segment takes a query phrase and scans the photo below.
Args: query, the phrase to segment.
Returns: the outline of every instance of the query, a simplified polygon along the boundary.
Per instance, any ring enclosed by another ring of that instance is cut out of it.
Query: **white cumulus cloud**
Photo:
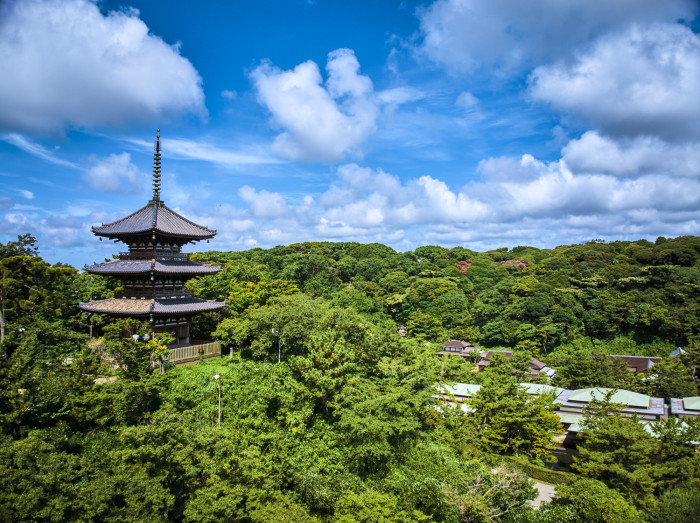
[[[169,45],[149,31],[134,9],[102,14],[95,3],[87,0],[11,0],[0,4],[0,100],[0,129],[36,134],[63,132],[68,127],[112,126],[186,113],[193,113],[206,118],[201,78],[191,63],[180,54],[179,47]]]
[[[636,174],[623,175],[592,166],[584,170],[570,168],[567,159],[546,162],[527,154],[520,157],[488,158],[479,165],[483,180],[456,187],[435,176],[424,175],[404,180],[382,170],[349,163],[336,167],[331,183],[319,192],[303,197],[246,186],[237,191],[241,202],[197,209],[190,206],[179,211],[189,218],[217,229],[216,248],[222,250],[272,246],[303,241],[349,241],[386,243],[401,251],[428,244],[459,245],[480,249],[527,244],[542,247],[602,238],[607,240],[648,238],[700,233],[700,177],[689,175],[678,166],[675,171],[648,171],[630,167]],[[579,142],[574,140],[564,152],[575,149]],[[615,162],[612,158],[608,163],[601,160],[602,167]],[[624,146],[633,149],[634,143]]]
[[[239,196],[248,204],[254,218],[262,218],[266,219],[282,217],[288,213],[287,205],[283,197],[278,193],[272,193],[264,190],[258,191],[248,186],[242,186],[238,192]]]
[[[139,178],[146,179],[140,176],[138,168],[132,163],[130,154],[126,153],[112,154],[105,158],[97,160],[95,164],[82,174],[82,179],[93,189],[113,193],[131,193],[136,191],[143,185],[139,183]]]
[[[513,70],[528,69],[534,64],[567,58],[572,51],[605,33],[614,32],[635,23],[645,24],[655,21],[675,22],[679,19],[692,19],[697,12],[697,4],[692,0],[571,0],[563,1],[541,0],[516,1],[508,0],[437,0],[427,7],[418,10],[423,38],[421,49],[429,58],[456,71],[469,71],[486,64]]]
[[[271,113],[275,124],[283,129],[274,142],[273,149],[278,155],[294,160],[334,162],[348,154],[358,154],[359,147],[376,128],[375,122],[378,111],[371,80],[366,76],[359,74],[360,65],[352,50],[339,49],[329,53],[326,68],[328,74],[325,84],[318,67],[314,62],[308,61],[298,65],[292,70],[283,71],[267,63],[256,68],[251,74],[259,100]]]
[[[679,138],[700,137],[700,104],[697,97],[700,92],[700,36],[680,24],[657,24],[649,27],[633,27],[624,33],[600,39],[589,53],[582,54],[574,64],[565,63],[537,68],[531,78],[531,93],[535,99],[550,103],[554,108],[580,116],[600,130],[614,136],[630,136],[651,135],[673,140]]]
[[[562,150],[563,159],[572,171],[580,173],[591,173],[595,172],[620,176],[637,176],[645,174],[665,174],[686,177],[700,177],[700,142],[674,144],[664,141],[657,137],[645,136],[635,137],[631,139],[615,140],[590,130],[580,138],[569,142]]]

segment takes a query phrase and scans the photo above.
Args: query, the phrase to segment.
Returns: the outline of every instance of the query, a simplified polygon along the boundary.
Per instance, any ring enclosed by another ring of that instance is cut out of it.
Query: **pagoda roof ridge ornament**
[[[160,131],[158,128],[157,133],[157,137],[154,146],[154,157],[153,180],[153,202],[160,202],[161,172],[161,156],[160,135]]]
[[[161,178],[161,155],[160,132],[158,128],[154,149],[153,190],[153,197],[146,206],[131,214],[114,222],[91,227],[94,234],[118,240],[123,237],[131,237],[139,235],[152,235],[154,240],[156,234],[168,237],[184,239],[193,242],[214,237],[217,231],[197,224],[185,218],[166,206],[160,198]]]

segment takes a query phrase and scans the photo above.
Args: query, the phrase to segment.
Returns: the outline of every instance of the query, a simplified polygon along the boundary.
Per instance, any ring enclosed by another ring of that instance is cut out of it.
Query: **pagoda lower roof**
[[[179,314],[190,314],[220,310],[225,307],[225,302],[208,301],[196,298],[182,297],[170,298],[143,299],[131,298],[111,298],[87,302],[82,302],[78,305],[82,310],[93,313],[128,316],[147,316],[152,314],[158,316],[169,316]]]
[[[197,262],[189,261],[151,260],[117,260],[93,265],[86,265],[84,269],[90,273],[108,275],[145,274],[155,273],[156,274],[172,274],[205,275],[216,274],[220,269],[218,266],[203,264]]]
[[[152,200],[144,207],[120,220],[99,226],[93,226],[92,230],[94,234],[111,238],[118,238],[124,236],[131,236],[148,233],[158,233],[164,236],[168,236],[194,240],[200,240],[215,237],[216,231],[194,223],[165,206],[163,202]]]

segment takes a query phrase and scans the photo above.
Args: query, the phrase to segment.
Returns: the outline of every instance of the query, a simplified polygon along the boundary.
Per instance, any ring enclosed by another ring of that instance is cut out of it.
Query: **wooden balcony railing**
[[[144,299],[158,298],[181,297],[190,298],[194,297],[194,292],[180,288],[178,289],[166,289],[158,288],[154,291],[152,288],[142,289],[131,289],[115,292],[115,298],[129,298],[134,297],[137,299],[145,298]]]
[[[170,349],[171,355],[169,359],[171,364],[177,364],[199,360],[201,354],[202,359],[207,359],[220,357],[222,348],[220,342],[210,342],[202,344],[191,345],[180,347],[175,347]]]
[[[131,252],[120,252],[118,257],[122,260],[151,260],[155,259],[159,261],[189,261],[188,255],[183,253],[162,252],[144,251],[135,251]]]

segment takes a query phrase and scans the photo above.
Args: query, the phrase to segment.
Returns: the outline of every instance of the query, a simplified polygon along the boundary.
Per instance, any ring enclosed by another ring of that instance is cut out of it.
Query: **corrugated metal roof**
[[[151,201],[144,207],[126,217],[112,223],[92,227],[92,231],[98,236],[114,237],[125,236],[149,232],[159,233],[163,235],[198,240],[210,238],[216,234],[216,230],[212,230],[196,224],[176,213],[160,202]]]
[[[552,393],[556,396],[559,396],[565,389],[544,384],[530,383],[520,383],[519,387],[525,390],[527,393],[535,395],[536,394],[548,394]]]
[[[582,424],[580,423],[573,423],[568,427],[567,432],[574,432],[578,433],[582,431]]]
[[[584,418],[580,415],[576,414],[557,411],[555,413],[563,424],[578,424],[582,423]]]
[[[481,385],[475,384],[455,383],[454,386],[446,385],[442,387],[441,392],[442,392],[456,396],[471,397],[481,389]]]
[[[683,405],[685,410],[700,410],[700,397],[685,397],[687,398],[683,398]]]
[[[641,408],[649,408],[650,397],[646,395],[625,390],[620,389],[615,392],[610,399],[614,403]],[[606,394],[613,389],[607,388],[589,388],[574,390],[568,398],[569,401],[584,402],[589,403],[592,399],[603,400]]]

